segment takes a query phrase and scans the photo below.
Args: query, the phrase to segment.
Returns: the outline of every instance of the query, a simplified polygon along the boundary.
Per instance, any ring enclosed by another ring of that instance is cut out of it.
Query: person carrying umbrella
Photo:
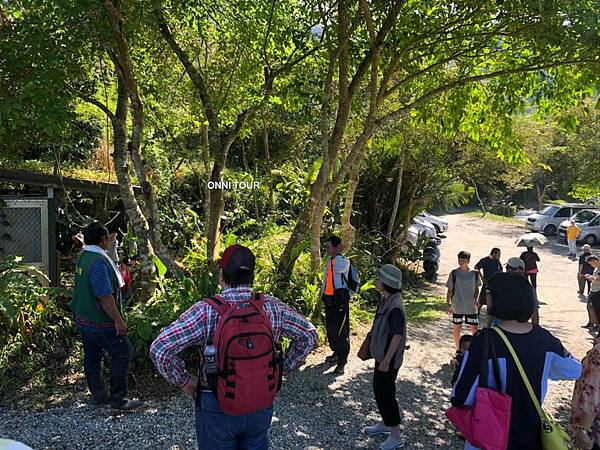
[[[530,282],[533,288],[537,290],[537,274],[539,271],[536,263],[540,261],[539,255],[534,251],[532,246],[528,246],[526,251],[521,254],[519,258],[525,263],[525,276]]]
[[[528,249],[520,255],[520,259],[525,263],[524,273],[525,277],[529,280],[535,291],[537,287],[537,274],[539,271],[536,263],[540,261],[538,254],[533,251],[533,247],[538,246],[543,246],[549,241],[545,236],[539,233],[527,233],[518,238],[516,242],[518,247],[525,247]]]

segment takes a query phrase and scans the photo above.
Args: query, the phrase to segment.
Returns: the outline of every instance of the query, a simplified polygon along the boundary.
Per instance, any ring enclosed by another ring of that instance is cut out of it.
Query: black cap
[[[224,251],[221,259],[220,259],[217,264],[226,274],[234,274],[242,272],[253,273],[255,269],[255,257],[252,251],[248,248],[238,244],[230,246]]]

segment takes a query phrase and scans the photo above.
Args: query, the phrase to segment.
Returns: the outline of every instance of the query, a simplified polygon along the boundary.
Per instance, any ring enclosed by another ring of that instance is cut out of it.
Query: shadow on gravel
[[[353,373],[337,381],[328,364],[309,366],[300,373],[294,374],[284,387],[275,404],[275,420],[271,429],[271,448],[276,449],[324,449],[328,450],[375,449],[386,437],[368,437],[363,434],[363,428],[380,420],[372,391],[372,361],[359,368],[363,372]],[[406,448],[437,448],[456,449],[462,447],[462,442],[443,414],[448,402],[450,371],[447,365],[435,373],[417,369],[422,382],[416,383],[405,379],[407,369],[401,368],[397,383],[397,396],[403,418],[404,433],[407,443]]]

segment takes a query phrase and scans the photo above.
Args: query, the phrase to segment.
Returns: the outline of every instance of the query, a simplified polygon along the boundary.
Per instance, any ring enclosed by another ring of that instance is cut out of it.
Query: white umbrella
[[[19,442],[7,439],[0,439],[0,450],[32,450],[31,448]]]
[[[517,239],[516,243],[518,247],[531,247],[542,246],[546,244],[549,240],[543,234],[537,233],[526,233]]]

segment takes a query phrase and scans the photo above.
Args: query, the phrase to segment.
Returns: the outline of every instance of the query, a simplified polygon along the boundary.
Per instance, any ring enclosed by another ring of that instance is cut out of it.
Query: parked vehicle
[[[435,281],[437,277],[437,273],[439,266],[439,260],[441,256],[438,243],[436,239],[430,239],[426,247],[424,248],[422,257],[424,273],[423,277],[429,281]]]
[[[524,221],[526,222],[528,217],[533,214],[537,214],[537,211],[533,209],[522,209],[517,211],[514,217],[514,218],[518,220]]]
[[[575,214],[586,209],[595,209],[595,206],[576,204],[566,204],[564,205],[552,205],[548,206],[538,213],[533,214],[527,217],[526,226],[533,231],[542,232],[547,235],[553,235],[557,234],[558,229],[561,223]]]
[[[426,211],[422,211],[417,217],[426,221],[432,224],[435,228],[437,234],[441,234],[447,232],[448,228],[448,222],[445,220],[437,216],[431,214]]]
[[[580,236],[577,240],[584,243],[592,245],[600,241],[600,214],[598,211],[586,210],[576,214],[570,219],[562,222],[559,227],[558,236],[566,240],[566,232],[571,220],[575,220],[581,230]]]
[[[412,246],[416,246],[418,241],[419,235],[421,233],[418,228],[417,228],[413,225],[411,225],[408,229],[406,235],[406,239]]]
[[[429,222],[416,216],[413,220],[412,226],[413,226],[430,238],[437,238],[437,233],[435,227]]]

